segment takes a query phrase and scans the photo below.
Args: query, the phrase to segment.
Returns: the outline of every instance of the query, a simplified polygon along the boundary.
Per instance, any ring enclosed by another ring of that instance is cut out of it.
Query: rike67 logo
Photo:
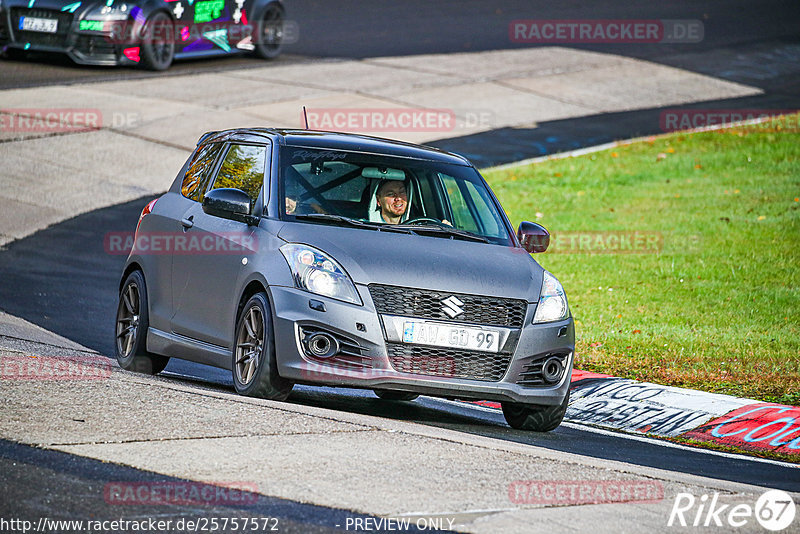
[[[791,496],[786,492],[779,490],[769,490],[759,497],[753,507],[749,503],[727,504],[719,504],[720,494],[715,492],[713,496],[703,495],[698,498],[689,493],[677,493],[668,521],[666,526],[695,527],[722,527],[726,529],[736,528],[751,524],[754,518],[764,528],[770,531],[781,531],[792,525],[796,514],[796,506]]]

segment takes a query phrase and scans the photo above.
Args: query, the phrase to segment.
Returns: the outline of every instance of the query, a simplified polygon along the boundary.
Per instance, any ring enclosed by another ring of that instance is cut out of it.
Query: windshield
[[[472,239],[511,246],[512,242],[504,220],[480,175],[473,167],[421,160],[335,150],[285,146],[281,150],[281,205],[285,207],[284,217],[324,224],[335,224],[389,231],[398,231],[442,237]]]

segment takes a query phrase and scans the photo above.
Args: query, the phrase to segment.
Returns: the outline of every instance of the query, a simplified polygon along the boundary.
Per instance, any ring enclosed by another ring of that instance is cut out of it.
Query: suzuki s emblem
[[[442,305],[442,311],[452,319],[464,313],[464,309],[461,307],[465,304],[455,296],[451,296],[441,301]]]

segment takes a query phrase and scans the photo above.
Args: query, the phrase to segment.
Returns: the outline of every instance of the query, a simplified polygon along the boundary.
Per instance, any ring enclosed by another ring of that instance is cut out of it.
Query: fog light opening
[[[328,358],[333,356],[339,352],[339,347],[336,339],[326,334],[319,333],[306,337],[306,346],[311,355],[318,358]]]
[[[542,371],[544,380],[549,383],[556,383],[561,379],[564,368],[560,358],[556,357],[550,357],[543,363]]]

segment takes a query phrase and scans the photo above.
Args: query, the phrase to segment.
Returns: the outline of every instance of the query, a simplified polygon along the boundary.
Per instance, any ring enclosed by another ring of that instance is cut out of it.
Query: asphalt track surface
[[[785,109],[800,107],[800,82],[795,69],[782,70],[782,61],[773,62],[770,72],[759,71],[752,51],[800,48],[800,4],[795,1],[736,2],[579,2],[567,4],[521,1],[492,4],[478,1],[334,2],[299,0],[288,3],[288,17],[300,24],[300,38],[278,62],[293,62],[302,57],[371,57],[428,53],[470,52],[515,47],[508,39],[508,23],[515,19],[696,19],[704,21],[705,37],[702,43],[675,45],[574,45],[583,48],[641,58],[764,88],[765,95],[728,102],[703,103],[704,107]],[[75,217],[10,244],[0,255],[0,309],[105,354],[112,354],[113,320],[123,256],[106,255],[102,245],[105,232],[133,230],[139,213],[148,199],[144,198]],[[567,424],[545,435],[514,431],[504,424],[501,414],[486,409],[425,398],[387,408],[367,391],[299,388],[288,401],[352,412],[400,419],[600,458],[800,492],[800,469],[674,447]],[[431,144],[468,155],[478,166],[505,162],[654,132],[659,109],[611,114],[540,124],[536,130],[504,129]],[[156,74],[138,70],[79,67],[57,56],[34,56],[25,61],[14,59],[0,62],[0,88],[174,75],[263,65],[262,61],[246,57],[180,62],[166,73]],[[103,480],[141,476],[134,470],[0,441],[0,480],[23,498],[25,489],[47,470],[60,474],[59,483],[72,487],[88,484],[86,472]],[[338,511],[267,499],[255,513],[270,515],[270,510],[280,509],[306,531],[323,528]],[[204,387],[232,389],[229,375],[220,371],[174,360],[167,369],[167,377]],[[734,59],[741,52],[750,54],[750,64],[736,68]],[[10,462],[25,463],[29,470],[6,470]],[[64,509],[80,510],[80,502],[64,502]],[[320,513],[324,521],[302,520]],[[110,477],[101,470],[123,470]],[[13,486],[11,477],[22,477]],[[784,58],[794,64],[795,56]]]
[[[285,0],[287,20],[295,22],[299,31],[296,42],[285,46],[284,54],[311,57],[337,57],[360,58],[437,53],[471,52],[532,46],[511,42],[508,29],[512,21],[521,19],[554,20],[620,19],[649,20],[660,19],[699,20],[703,22],[704,34],[701,42],[668,44],[576,44],[567,46],[660,61],[683,68],[693,68],[691,54],[724,47],[748,45],[774,39],[797,39],[800,32],[800,4],[793,0],[734,0],[723,2],[717,0],[689,1],[610,0],[561,2],[510,0],[490,2],[482,0],[409,0],[402,2],[390,0],[338,0],[334,2],[319,0]],[[177,62],[167,73],[154,73],[132,68],[99,68],[79,66],[58,55],[29,54],[28,58],[0,63],[0,89],[48,84],[175,75],[263,65],[262,60],[247,56]]]
[[[511,42],[508,24],[519,19],[554,20],[620,19],[625,20],[691,20],[703,22],[703,40],[691,43],[585,44],[549,43],[542,46],[563,46],[637,58],[763,89],[765,93],[753,97],[702,102],[681,107],[685,109],[770,110],[800,109],[800,3],[795,0],[667,2],[609,0],[560,3],[520,0],[497,2],[465,0],[354,1],[286,0],[287,19],[297,24],[298,40],[285,46],[285,52],[273,64],[291,64],[309,58],[363,58],[421,54],[469,52],[535,46]],[[535,128],[501,128],[466,136],[439,140],[427,144],[465,155],[480,168],[635,137],[663,133],[659,118],[664,109],[653,108],[538,123]],[[165,72],[155,73],[139,69],[78,66],[61,55],[30,54],[21,58],[0,60],[0,89],[45,85],[172,76],[200,72],[262,67],[265,62],[250,55],[178,62]]]
[[[119,505],[105,499],[105,487],[108,482],[155,484],[169,487],[183,483],[198,484],[194,482],[56,451],[36,448],[0,439],[0,482],[4,499],[0,504],[0,517],[29,521],[36,525],[41,518],[109,520],[120,519]],[[244,518],[264,525],[264,518],[271,518],[267,525],[279,527],[279,531],[294,534],[324,534],[342,531],[347,519],[372,517],[363,514],[260,495],[249,494],[241,503],[202,504],[140,505],[127,506],[125,519],[153,518],[159,521],[171,520],[174,526],[180,519],[205,518]],[[192,531],[172,527],[169,532]],[[412,525],[408,532],[421,532]],[[64,529],[72,533],[78,529]],[[133,529],[120,529],[124,532]]]

